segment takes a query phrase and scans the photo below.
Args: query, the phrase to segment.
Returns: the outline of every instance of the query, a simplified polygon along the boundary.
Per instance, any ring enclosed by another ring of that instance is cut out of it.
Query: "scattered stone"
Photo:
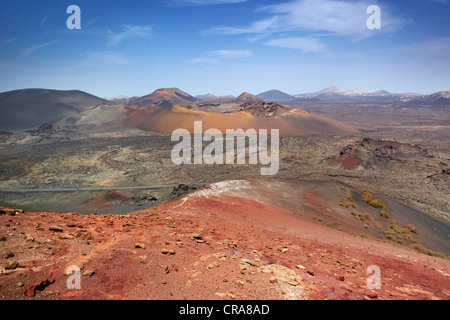
[[[16,256],[15,255],[13,252],[9,251],[7,252],[2,256],[6,259]]]
[[[312,276],[314,276],[314,272],[309,270],[307,270],[307,273],[311,275]]]
[[[287,279],[285,282],[290,285],[293,286],[297,286],[299,284],[297,280],[296,279],[290,280],[292,279]]]
[[[301,270],[306,270],[306,267],[302,266],[303,265],[298,265],[295,267]]]
[[[217,252],[213,254],[213,256],[220,260],[225,260],[227,256],[226,255],[224,252]]]
[[[168,255],[174,255],[175,253],[175,251],[171,249],[162,249],[161,252],[161,254]]]
[[[1,238],[0,236],[0,241],[7,241],[7,240],[6,236],[2,236]]]
[[[59,232],[63,232],[63,229],[61,227],[57,226],[50,226],[49,229],[50,231]]]
[[[376,292],[372,292],[368,294],[367,293],[367,297],[371,298],[369,299],[374,299],[378,298],[378,294]]]
[[[271,277],[269,280],[270,283],[277,283],[278,281],[275,277]]]
[[[52,278],[48,278],[42,281],[39,281],[31,285],[25,290],[24,294],[29,297],[34,297],[36,293],[36,291],[43,291],[47,287],[56,281]]]
[[[3,208],[0,208],[0,215],[5,214],[12,216],[14,216],[18,214],[24,213],[24,210],[20,209]]]
[[[19,262],[15,260],[11,262],[5,266],[5,269],[8,270],[12,270],[16,269],[19,265]]]
[[[95,273],[95,271],[93,270],[87,270],[83,272],[83,276],[87,276],[92,277]]]
[[[251,266],[258,267],[260,266],[259,263],[255,262],[252,262],[251,260],[244,258],[242,260],[241,258],[241,263],[250,265]]]
[[[343,266],[347,266],[345,263],[339,260],[335,261],[340,265]]]
[[[203,235],[199,234],[193,234],[191,235],[192,239],[194,239],[195,241],[202,240],[203,240]]]
[[[135,243],[135,248],[140,248],[145,249],[146,247],[147,246],[143,243]]]
[[[338,279],[340,281],[345,281],[345,277],[343,276],[339,276]]]
[[[59,237],[59,239],[73,239],[73,236],[69,234],[65,233],[61,233]]]
[[[23,287],[25,284],[22,282],[18,282],[17,285],[17,287]]]
[[[237,241],[231,241],[228,243],[228,247],[233,249],[234,248],[238,247],[237,246]]]
[[[226,293],[229,298],[231,299],[235,299],[236,297],[230,289],[229,291],[226,292],[228,293]]]
[[[208,270],[211,269],[215,267],[219,267],[221,265],[216,261],[214,261],[214,262],[206,266],[207,271]]]

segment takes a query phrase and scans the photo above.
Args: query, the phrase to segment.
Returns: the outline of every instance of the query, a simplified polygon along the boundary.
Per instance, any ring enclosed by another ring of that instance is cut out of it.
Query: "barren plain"
[[[260,165],[175,165],[170,158],[174,144],[169,134],[153,131],[155,125],[141,115],[154,111],[155,106],[133,110],[123,106],[101,106],[108,115],[107,122],[98,123],[100,109],[90,109],[56,122],[24,131],[0,134],[0,205],[6,208],[0,210],[0,263],[3,267],[0,276],[0,294],[3,299],[247,299],[449,299],[449,292],[450,176],[450,118],[447,107],[420,105],[314,102],[304,103],[297,102],[288,106],[305,110],[294,113],[332,127],[335,120],[339,129],[335,134],[287,132],[280,137],[280,169],[274,177],[260,177]],[[245,104],[233,112],[242,112],[261,123],[279,115],[276,104],[266,104],[259,101]],[[366,268],[371,265],[379,265],[383,275],[382,290],[368,290]],[[66,285],[68,265],[78,265],[82,271],[82,290],[69,290]],[[197,111],[203,107],[189,101],[189,106],[177,106],[172,112],[209,117],[208,111]],[[170,119],[167,105],[157,111],[166,119]],[[225,108],[222,113],[229,117],[230,111]],[[212,125],[221,120],[218,114]],[[291,125],[289,117],[282,120]]]

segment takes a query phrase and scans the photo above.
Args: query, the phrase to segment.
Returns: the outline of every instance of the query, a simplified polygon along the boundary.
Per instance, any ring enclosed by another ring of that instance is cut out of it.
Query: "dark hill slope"
[[[0,130],[7,131],[21,131],[37,127],[44,123],[54,123],[72,114],[76,114],[94,106],[101,104],[107,104],[111,106],[112,102],[78,90],[62,91],[64,90],[36,89],[24,89],[0,93]]]

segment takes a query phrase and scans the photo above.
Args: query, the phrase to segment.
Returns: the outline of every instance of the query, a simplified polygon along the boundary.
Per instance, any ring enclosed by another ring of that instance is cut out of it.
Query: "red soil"
[[[227,193],[198,193],[175,202],[163,204],[156,209],[149,209],[124,216],[44,213],[23,213],[16,215],[0,214],[0,265],[11,269],[2,268],[0,272],[0,299],[448,299],[450,295],[450,261],[424,255],[386,243],[357,237],[318,224],[245,196],[245,191],[240,191],[240,197]],[[81,289],[68,290],[66,282],[69,276],[64,274],[69,265],[78,265],[81,269]],[[367,289],[367,267],[375,264],[381,269],[381,289]],[[51,231],[53,225],[60,227],[63,231]]]
[[[137,128],[142,130],[151,131],[167,134],[171,134],[176,129],[183,128],[193,133],[194,121],[202,121],[203,125],[203,132],[208,129],[213,128],[218,129],[224,133],[228,129],[253,129],[257,130],[262,129],[279,129],[280,135],[291,134],[297,135],[326,133],[327,134],[340,134],[344,135],[357,133],[357,130],[343,123],[324,117],[317,116],[302,110],[294,109],[281,115],[267,118],[255,116],[245,111],[230,113],[222,113],[206,112],[187,109],[176,105],[171,107],[161,108],[149,107],[142,109],[137,109],[129,108],[127,116],[124,125],[129,128]]]

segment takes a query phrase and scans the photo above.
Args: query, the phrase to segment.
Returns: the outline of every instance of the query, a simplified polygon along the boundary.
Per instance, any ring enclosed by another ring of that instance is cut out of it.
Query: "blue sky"
[[[333,85],[349,90],[357,87],[372,91],[384,89],[393,92],[415,92],[427,94],[442,90],[450,90],[450,0],[379,1],[375,0],[284,0],[131,0],[127,1],[43,0],[3,0],[0,12],[0,91],[29,88],[78,89],[103,97],[120,95],[142,96],[162,87],[177,87],[193,95],[211,93],[218,95],[239,94],[244,91],[256,94],[275,88],[293,94],[317,91]],[[381,30],[370,30],[366,27],[367,7],[374,4],[381,8]],[[73,4],[81,8],[81,30],[70,30],[66,27],[67,7]]]

